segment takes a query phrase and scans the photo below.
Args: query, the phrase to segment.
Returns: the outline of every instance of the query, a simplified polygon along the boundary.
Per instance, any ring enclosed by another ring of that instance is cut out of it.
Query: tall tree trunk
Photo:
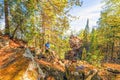
[[[41,13],[42,21],[42,51],[44,54],[45,50],[45,19],[44,21],[45,16],[43,12],[41,12],[42,14]]]
[[[9,25],[8,14],[9,14],[8,11],[8,0],[4,0],[4,6],[5,18],[5,34],[8,35],[10,34],[9,28],[10,26]]]
[[[114,50],[114,42],[112,42],[112,46],[111,55],[111,60],[113,60],[113,56]]]
[[[109,45],[108,44],[110,43],[107,43],[106,52],[106,61],[108,61],[109,57]]]
[[[14,31],[13,32],[12,36],[11,37],[12,40],[14,38],[17,31],[20,27],[20,26],[23,22],[24,19],[20,19],[20,23],[18,23]]]

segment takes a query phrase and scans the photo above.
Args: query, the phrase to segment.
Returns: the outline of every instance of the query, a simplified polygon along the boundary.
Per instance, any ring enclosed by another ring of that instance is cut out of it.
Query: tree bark
[[[8,16],[9,15],[8,10],[8,1],[6,0],[4,0],[4,6],[5,18],[5,35],[9,35],[10,34],[9,27],[10,29]]]
[[[11,37],[12,40],[14,38],[17,31],[20,27],[20,23],[21,25],[24,19],[21,19],[19,25],[18,23],[14,31],[13,32],[12,36]]]
[[[45,19],[44,20],[45,16],[43,12],[41,10],[42,15],[41,13],[42,21],[42,45],[41,45],[43,49],[42,50],[43,54],[45,51],[45,21],[44,23]]]
[[[114,47],[114,42],[112,42],[112,46],[111,57],[111,61],[113,59]]]

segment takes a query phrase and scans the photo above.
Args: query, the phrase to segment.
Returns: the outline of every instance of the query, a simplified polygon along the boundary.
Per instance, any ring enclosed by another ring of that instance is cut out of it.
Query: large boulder
[[[76,60],[81,59],[82,55],[82,42],[78,37],[71,35],[69,41],[71,50],[68,51],[65,55],[65,59],[72,60]]]

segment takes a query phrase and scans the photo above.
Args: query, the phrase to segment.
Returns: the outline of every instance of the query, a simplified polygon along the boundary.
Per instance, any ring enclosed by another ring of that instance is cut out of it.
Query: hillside
[[[55,58],[48,62],[46,57],[38,59],[34,57],[33,58],[31,57],[25,56],[25,53],[27,48],[23,42],[18,40],[12,40],[5,36],[0,36],[0,80],[27,80],[27,79],[31,80],[35,80],[38,78],[45,78],[42,80],[74,80],[72,79],[77,80],[119,80],[120,78],[120,65],[116,64],[107,63],[103,63],[99,68],[92,65],[91,65],[85,61],[73,60],[63,60]],[[26,54],[30,56],[32,54]],[[33,65],[35,64],[39,66],[37,66]]]

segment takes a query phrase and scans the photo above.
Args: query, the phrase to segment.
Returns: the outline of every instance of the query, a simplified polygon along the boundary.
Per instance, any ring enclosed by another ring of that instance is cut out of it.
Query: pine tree
[[[8,35],[10,34],[9,27],[10,29],[9,22],[8,15],[9,17],[8,6],[9,8],[8,1],[6,0],[4,0],[4,6],[5,18],[5,34]]]
[[[89,20],[88,18],[86,24],[83,34],[83,45],[85,48],[88,53],[89,47],[89,41],[88,43],[89,35]]]

